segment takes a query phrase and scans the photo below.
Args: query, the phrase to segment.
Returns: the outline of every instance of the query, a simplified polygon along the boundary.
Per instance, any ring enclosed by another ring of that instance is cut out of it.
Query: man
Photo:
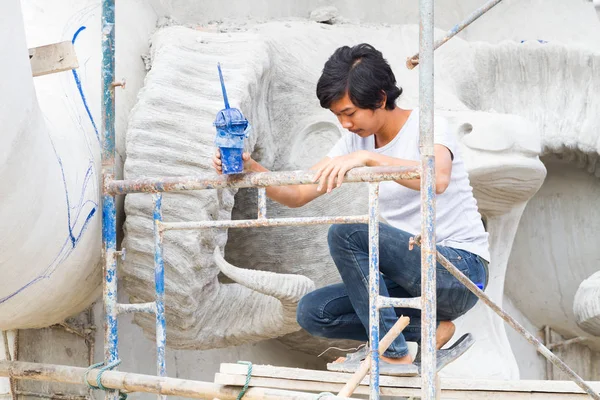
[[[367,44],[338,48],[326,63],[317,85],[317,93],[321,106],[333,112],[346,132],[324,158],[315,165],[314,185],[267,187],[267,197],[289,207],[299,207],[340,186],[346,173],[353,168],[364,166],[417,166],[420,160],[418,118],[418,110],[403,110],[394,104],[402,92],[389,65],[380,52]],[[327,236],[330,252],[344,282],[318,289],[306,295],[299,303],[297,314],[298,323],[312,335],[329,338],[368,341],[369,293],[368,225],[364,224],[332,225]],[[476,284],[485,287],[487,279],[488,240],[454,136],[441,118],[436,118],[434,137],[437,207],[436,233],[438,250]],[[420,231],[420,180],[400,180],[392,182],[382,182],[380,186],[380,214],[386,222],[380,224],[380,249],[381,295],[406,298],[421,296],[421,262],[419,248],[409,251],[408,239]],[[437,277],[437,349],[441,348],[451,339],[455,329],[452,321],[465,313],[475,305],[477,298],[438,264]],[[380,333],[382,338],[402,314],[412,317],[410,324],[381,357],[381,373],[394,370],[394,365],[413,363],[405,340],[420,341],[420,310],[387,308],[381,310]],[[267,170],[244,153],[246,171],[258,172]],[[220,157],[218,151],[213,160],[214,168],[220,173]]]

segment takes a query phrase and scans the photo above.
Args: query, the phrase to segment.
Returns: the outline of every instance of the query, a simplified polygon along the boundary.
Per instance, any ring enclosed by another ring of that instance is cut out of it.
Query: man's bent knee
[[[347,247],[350,237],[355,233],[366,229],[368,230],[367,224],[334,224],[330,226],[328,233],[328,243],[331,249],[333,246],[334,248]]]
[[[316,306],[312,300],[312,296],[311,295],[315,292],[311,292],[302,297],[298,304],[297,308],[296,317],[297,321],[301,328],[312,334],[316,331],[317,319],[316,310]]]

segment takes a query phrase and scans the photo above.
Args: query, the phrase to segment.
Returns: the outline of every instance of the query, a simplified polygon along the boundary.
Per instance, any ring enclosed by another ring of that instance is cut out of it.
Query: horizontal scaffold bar
[[[101,381],[102,385],[108,388],[133,392],[157,393],[192,398],[208,399],[233,400],[237,399],[240,392],[240,388],[199,381],[154,376],[113,371],[107,371],[102,374]],[[85,384],[86,368],[14,361],[0,361],[0,376],[28,380],[59,382],[74,384]],[[253,387],[248,389],[244,395],[244,400],[255,400],[264,399],[315,400],[316,394],[275,389]],[[86,375],[88,384],[95,385],[99,369],[93,369]],[[344,399],[346,398],[327,394],[320,397],[322,399]]]
[[[149,303],[127,304],[117,304],[116,306],[118,314],[135,313],[141,313],[156,314],[156,302],[147,302]]]
[[[393,298],[379,295],[377,301],[377,308],[387,308],[391,307],[404,308],[421,309],[422,303],[422,297],[406,298]]]
[[[159,192],[231,188],[265,187],[274,186],[314,184],[313,179],[315,171],[305,170],[307,171],[290,171],[249,173],[226,175],[207,174],[198,176],[180,177],[146,178],[131,180],[114,180],[106,183],[105,193],[111,195],[148,192],[152,193]],[[349,183],[364,182],[374,182],[416,179],[420,178],[419,167],[361,167],[350,170],[346,175],[344,181]]]
[[[368,215],[363,216],[351,216],[329,217],[306,217],[288,218],[266,219],[240,220],[226,220],[208,221],[188,222],[160,223],[160,228],[162,231],[173,230],[187,230],[217,228],[238,228],[261,227],[284,226],[300,226],[326,224],[341,224],[364,223],[368,223]]]

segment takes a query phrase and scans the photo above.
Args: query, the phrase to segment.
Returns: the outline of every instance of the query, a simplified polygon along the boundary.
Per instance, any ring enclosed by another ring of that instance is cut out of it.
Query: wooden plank
[[[450,390],[493,391],[555,393],[585,393],[573,381],[548,381],[522,380],[518,381],[463,379],[442,379],[442,388]],[[346,383],[352,374],[324,371],[262,365],[253,365],[252,377],[259,377],[276,378],[300,381],[308,381],[338,383]],[[380,387],[389,387],[420,388],[421,380],[420,378],[382,376],[380,378]],[[247,375],[247,365],[222,363],[220,373],[231,375]],[[588,382],[593,389],[600,392],[600,382]],[[361,385],[368,385],[368,376],[361,381]]]
[[[78,68],[78,62],[75,50],[73,44],[69,41],[57,43],[29,49],[29,54],[33,77],[66,71]]]
[[[306,381],[316,381],[338,383],[346,383],[353,374],[320,370],[309,370],[296,368],[282,367],[277,367],[265,365],[253,365],[252,376],[288,379]],[[222,363],[220,369],[220,373],[235,375],[247,375],[247,365]],[[385,376],[380,375],[380,386],[397,386],[398,382],[396,377]],[[420,378],[407,378],[401,382],[406,382],[408,387],[420,387]],[[361,381],[361,385],[369,385],[369,375]]]
[[[581,393],[516,392],[512,391],[496,391],[492,390],[486,391],[465,389],[460,390],[441,388],[441,400],[546,400],[582,400],[588,398],[587,394]],[[327,392],[335,393],[343,387],[343,383],[292,380],[275,378],[252,377],[249,384],[250,387],[262,387],[276,389],[312,392],[316,393]],[[406,397],[420,397],[422,391],[418,388],[396,387],[381,387],[381,396]],[[215,373],[215,383],[228,386],[244,386],[246,380],[245,376]],[[371,392],[367,386],[359,386],[354,393],[358,395],[367,395]]]
[[[339,383],[311,381],[302,381],[262,377],[252,377],[250,381],[249,386],[276,388],[294,387],[299,388],[304,391],[320,393],[325,392],[337,393],[344,387],[345,383]],[[245,382],[245,376],[239,375],[232,375],[220,373],[216,373],[214,382],[218,384],[234,386],[244,386]],[[400,395],[407,396],[411,396],[420,395],[420,389],[407,388],[403,390],[396,390]],[[354,393],[357,394],[364,394],[368,395],[370,391],[368,386],[359,386]]]

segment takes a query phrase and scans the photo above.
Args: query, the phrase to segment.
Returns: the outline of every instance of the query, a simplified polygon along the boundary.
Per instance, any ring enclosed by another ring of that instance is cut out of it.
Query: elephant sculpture
[[[404,59],[416,51],[418,34],[415,26],[371,29],[345,25],[333,26],[304,22],[272,22],[242,32],[212,33],[181,27],[164,28],[153,37],[152,66],[131,117],[127,138],[126,178],[211,174],[214,131],[211,123],[222,102],[216,72],[217,61],[223,65],[232,102],[239,105],[254,127],[246,149],[270,170],[306,169],[324,156],[342,132],[333,115],[320,108],[313,90],[324,61],[339,45],[367,42],[380,49],[389,60],[404,91],[399,105],[417,107],[418,73],[404,69]],[[455,39],[436,53],[436,109],[449,120],[459,139],[477,201],[489,233],[492,257],[490,285],[486,292],[501,305],[511,250],[523,211],[544,182],[547,170],[539,158],[552,152],[594,162],[598,149],[598,97],[591,89],[582,94],[577,91],[600,83],[595,71],[599,55],[557,44],[525,43],[483,44]],[[326,342],[306,336],[291,317],[291,307],[310,286],[301,279],[306,276],[319,287],[340,280],[326,249],[326,226],[168,232],[165,239],[168,345],[178,348],[208,349],[276,338],[299,350],[318,354],[327,346]],[[449,375],[507,378],[518,378],[518,369],[502,322],[481,303],[458,322],[458,331],[472,330],[479,339],[472,352],[447,369]],[[125,287],[134,302],[152,299],[151,197],[142,194],[129,196],[126,201],[125,245],[130,255],[124,266]],[[166,194],[163,203],[164,221],[180,221],[254,218],[256,214],[256,190],[227,190]],[[290,209],[268,202],[269,217],[357,214],[366,210],[366,190],[360,185],[348,185],[300,209]],[[296,275],[282,280],[260,275],[251,290],[240,284],[254,271]],[[216,246],[224,248],[227,261],[244,269],[227,268],[222,275],[212,254]],[[135,321],[149,334],[155,325],[151,318],[139,315]],[[295,297],[273,298],[282,282]],[[573,71],[586,73],[586,85]]]

